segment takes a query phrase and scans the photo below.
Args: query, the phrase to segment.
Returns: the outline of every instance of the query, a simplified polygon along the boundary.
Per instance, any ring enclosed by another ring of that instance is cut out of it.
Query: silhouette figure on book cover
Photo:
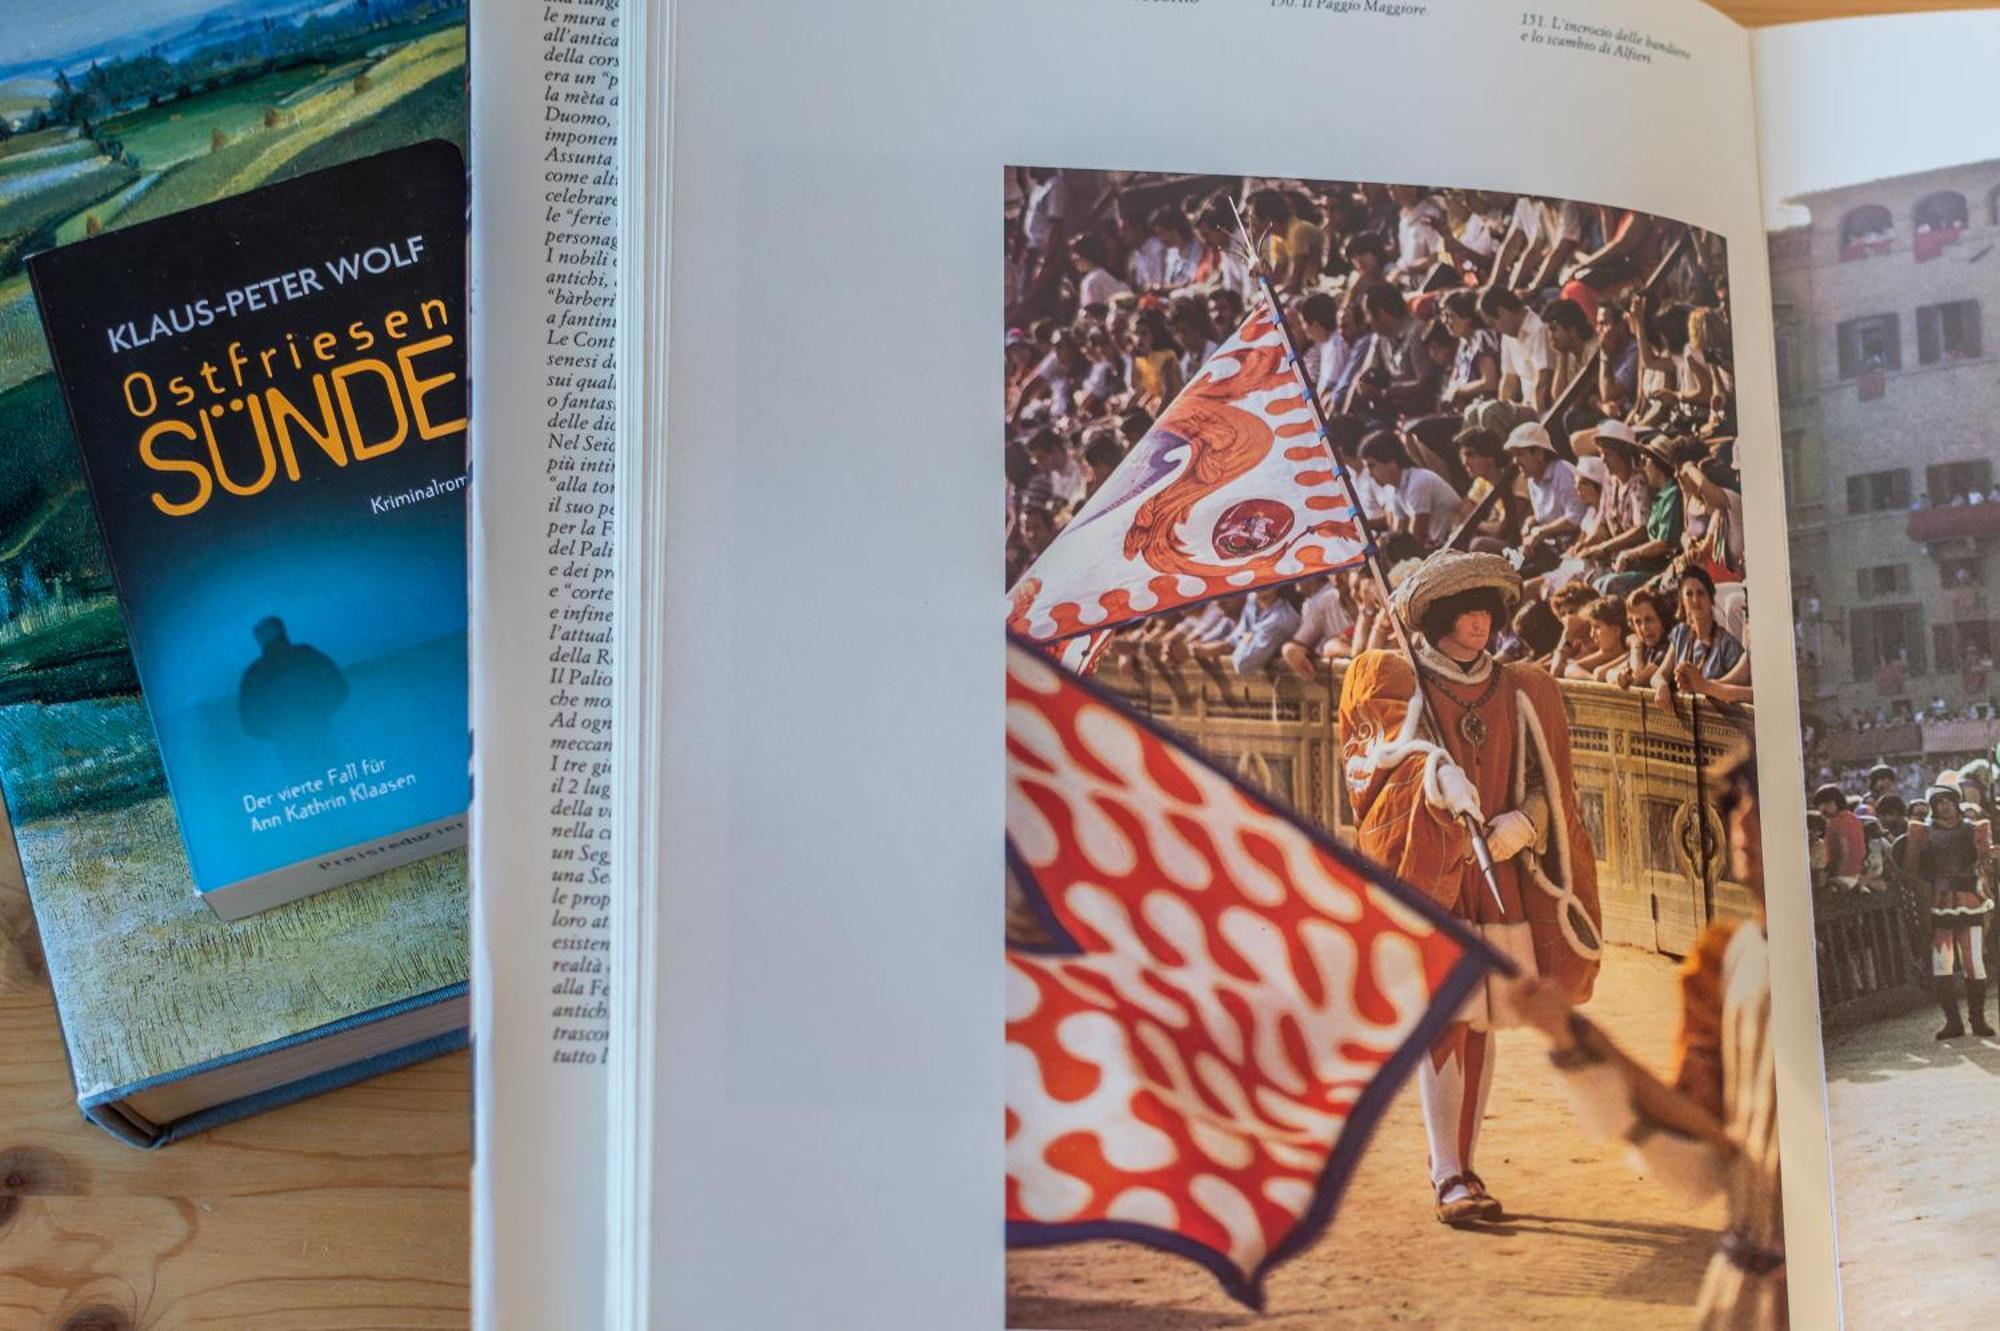
[[[244,672],[239,689],[239,714],[244,731],[255,738],[273,743],[284,765],[298,775],[329,764],[332,744],[332,717],[350,694],[346,676],[328,655],[309,644],[293,643],[282,618],[268,615],[254,626],[253,634],[262,651]]]

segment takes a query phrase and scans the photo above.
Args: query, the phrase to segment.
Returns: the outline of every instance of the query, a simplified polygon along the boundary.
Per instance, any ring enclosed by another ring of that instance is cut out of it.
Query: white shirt
[[[1301,624],[1291,639],[1314,653],[1329,640],[1347,633],[1352,625],[1352,620],[1341,600],[1336,586],[1330,580],[1303,602]]]
[[[1078,298],[1080,306],[1086,307],[1099,304],[1108,305],[1113,296],[1130,293],[1131,287],[1100,266],[1086,274],[1079,283]]]
[[[1039,251],[1047,250],[1055,223],[1064,217],[1067,201],[1067,190],[1059,172],[1035,185],[1029,196],[1023,221],[1024,234],[1029,246]]]
[[[1426,197],[1411,205],[1400,209],[1398,223],[1399,268],[1406,272],[1428,265],[1438,254],[1443,246],[1438,233],[1424,223],[1425,216],[1434,219],[1440,228],[1449,225],[1444,210],[1432,199]]]
[[[1167,245],[1156,236],[1149,236],[1129,255],[1127,273],[1131,286],[1140,290],[1157,290],[1168,285],[1170,251]]]
[[[1392,491],[1391,508],[1394,516],[1415,519],[1412,529],[1427,542],[1440,542],[1450,534],[1456,513],[1462,502],[1459,495],[1444,478],[1429,469],[1413,466],[1404,469],[1396,489]]]
[[[1497,250],[1506,229],[1506,223],[1481,213],[1474,213],[1469,216],[1459,237],[1461,244],[1470,251],[1483,257],[1491,257]]]
[[[1530,478],[1527,485],[1533,518],[1537,525],[1544,526],[1566,519],[1581,527],[1588,509],[1578,490],[1575,466],[1560,458],[1550,460],[1539,480]]]
[[[1532,310],[1526,310],[1517,334],[1501,338],[1501,370],[1503,377],[1511,373],[1519,378],[1523,401],[1531,401],[1536,383],[1541,372],[1552,367],[1555,356],[1546,325]]]
[[[1323,402],[1329,401],[1344,372],[1353,348],[1344,335],[1337,331],[1324,342],[1318,344],[1319,356],[1318,372],[1315,381],[1315,387]]]

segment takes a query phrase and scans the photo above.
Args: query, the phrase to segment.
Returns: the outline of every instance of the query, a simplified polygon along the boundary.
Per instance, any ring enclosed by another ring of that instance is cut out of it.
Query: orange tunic
[[[1370,760],[1401,733],[1412,694],[1413,669],[1401,652],[1369,651],[1353,660],[1343,682],[1339,719],[1344,768],[1357,823],[1357,849],[1461,919],[1477,924],[1529,923],[1538,972],[1565,987],[1575,1003],[1588,999],[1594,984],[1601,927],[1593,845],[1579,815],[1571,772],[1568,725],[1560,690],[1551,675],[1529,664],[1494,663],[1502,677],[1488,695],[1493,680],[1428,682],[1427,692],[1442,728],[1444,751],[1470,778],[1487,818],[1521,807],[1532,789],[1547,796],[1546,830],[1539,850],[1532,847],[1496,866],[1505,912],[1501,914],[1471,854],[1469,835],[1460,821],[1434,807],[1425,796],[1425,757],[1412,751],[1378,766]],[[1573,895],[1588,924],[1588,932],[1562,929],[1559,898],[1535,880],[1536,873]],[[1461,717],[1475,709],[1486,730],[1477,746],[1461,730]]]

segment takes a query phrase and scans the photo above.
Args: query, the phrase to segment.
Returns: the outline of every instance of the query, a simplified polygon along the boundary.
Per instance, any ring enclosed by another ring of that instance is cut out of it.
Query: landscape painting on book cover
[[[1728,252],[1720,236],[1628,208],[1538,195],[1405,184],[1024,167],[1005,172],[1003,309],[987,333],[1002,364],[1007,616],[1007,1324],[1022,1328],[1317,1327],[1375,1308],[1420,1324],[1585,1325],[1782,1325],[1785,1302],[1756,787]]]

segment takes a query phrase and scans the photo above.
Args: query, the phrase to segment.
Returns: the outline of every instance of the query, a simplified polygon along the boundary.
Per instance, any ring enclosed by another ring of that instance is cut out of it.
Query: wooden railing
[[[1714,918],[1748,916],[1755,906],[1748,890],[1728,879],[1722,827],[1701,793],[1701,770],[1749,735],[1752,709],[1683,698],[1679,717],[1648,696],[1586,681],[1563,684],[1581,813],[1595,849],[1606,939],[1678,956],[1688,953],[1701,929]],[[1335,727],[1341,672],[1323,670],[1318,679],[1239,679],[1226,669],[1191,664],[1136,673],[1108,667],[1098,679],[1249,780],[1347,839],[1354,821],[1340,773],[1340,749]]]
[[[1823,891],[1815,893],[1813,907],[1819,999],[1823,1019],[1828,1026],[1838,1026],[1884,1014],[1928,997],[1930,982],[1928,918],[1908,884],[1900,884],[1886,891]]]

